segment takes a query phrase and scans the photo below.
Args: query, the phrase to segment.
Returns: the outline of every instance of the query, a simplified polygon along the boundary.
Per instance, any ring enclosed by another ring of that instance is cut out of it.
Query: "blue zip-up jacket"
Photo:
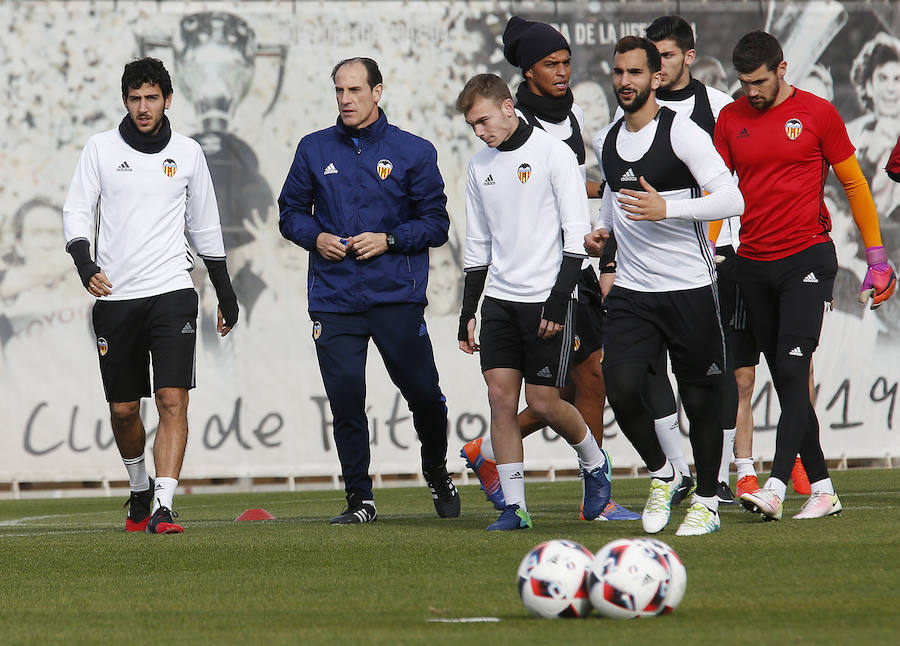
[[[426,288],[429,264],[428,247],[439,247],[448,240],[449,220],[443,181],[437,166],[437,152],[431,143],[388,123],[380,108],[377,121],[359,131],[358,147],[339,117],[335,126],[309,134],[301,140],[278,201],[280,212],[280,231],[284,237],[309,251],[308,288],[308,311],[351,313],[367,311],[377,305],[393,303],[426,303]],[[393,250],[365,261],[358,261],[352,253],[338,261],[326,260],[316,251],[316,238],[322,231],[347,238],[364,232],[392,233],[396,242]]]

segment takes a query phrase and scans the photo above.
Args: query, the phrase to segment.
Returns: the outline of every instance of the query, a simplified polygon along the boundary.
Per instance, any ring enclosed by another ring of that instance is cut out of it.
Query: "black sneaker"
[[[178,518],[178,514],[166,507],[161,506],[154,512],[149,521],[146,528],[146,533],[157,534],[174,534],[183,533],[183,528],[174,522],[174,518]]]
[[[347,506],[339,515],[331,519],[330,524],[352,524],[374,522],[377,518],[377,513],[374,504],[363,502],[360,494],[354,490],[347,493]]]
[[[126,532],[141,532],[145,531],[150,519],[154,487],[154,480],[150,477],[148,490],[138,492],[131,491],[130,496],[123,506],[129,509],[126,519]]]
[[[720,504],[735,504],[735,498],[727,482],[719,482],[717,490],[717,497]]]
[[[674,507],[679,504],[696,489],[696,486],[694,480],[691,476],[682,474],[682,479],[681,483],[676,490],[671,500],[670,506]],[[678,474],[676,471],[676,478]]]
[[[423,471],[432,496],[435,509],[440,518],[455,518],[460,516],[461,503],[459,494],[444,464]]]

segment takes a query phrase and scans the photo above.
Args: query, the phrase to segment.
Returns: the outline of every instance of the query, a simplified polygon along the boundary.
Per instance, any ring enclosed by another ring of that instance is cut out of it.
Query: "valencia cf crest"
[[[517,173],[519,181],[523,184],[527,182],[530,177],[532,170],[531,166],[526,163],[522,163],[518,168]]]
[[[322,332],[322,325],[320,321],[313,321],[313,327],[312,336],[314,340],[317,340],[320,336]]]
[[[785,132],[788,138],[792,141],[796,140],[802,132],[803,128],[801,121],[796,118],[791,118],[784,124]]]
[[[100,356],[102,357],[106,355],[108,351],[108,343],[106,339],[102,337],[98,337],[97,341],[97,345]]]
[[[377,164],[377,172],[380,178],[384,180],[391,174],[393,166],[391,161],[387,159],[381,159]]]
[[[576,353],[580,349],[581,343],[580,337],[576,334],[575,336],[574,334],[574,340],[573,349]]]
[[[163,171],[168,177],[172,177],[176,174],[177,170],[177,166],[174,160],[167,158],[163,163]]]

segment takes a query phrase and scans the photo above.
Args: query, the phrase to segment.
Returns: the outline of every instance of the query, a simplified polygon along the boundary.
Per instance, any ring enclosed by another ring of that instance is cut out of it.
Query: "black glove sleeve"
[[[603,251],[600,258],[599,266],[602,273],[610,273],[604,270],[607,266],[611,264],[615,265],[616,254],[617,250],[617,244],[615,238],[614,232],[610,231],[609,237],[606,241]]]
[[[585,256],[564,254],[559,273],[555,284],[544,306],[543,319],[560,324],[564,324],[568,302],[577,283]]]
[[[475,318],[479,300],[483,291],[488,271],[487,267],[480,267],[467,270],[465,274],[464,290],[462,308],[459,322],[458,341],[468,341],[468,332],[467,328],[469,320]]]
[[[72,257],[80,278],[85,288],[87,288],[91,278],[96,274],[100,272],[101,268],[91,259],[89,241],[83,238],[79,238],[72,241],[67,245],[66,250]]]
[[[215,290],[218,301],[218,306],[222,313],[225,325],[233,327],[238,320],[239,308],[236,296],[231,283],[225,259],[215,259],[203,258],[212,284]]]

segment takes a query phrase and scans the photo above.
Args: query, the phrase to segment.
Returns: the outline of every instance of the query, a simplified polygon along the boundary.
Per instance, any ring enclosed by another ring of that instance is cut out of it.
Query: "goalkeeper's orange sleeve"
[[[847,196],[853,217],[861,234],[866,248],[883,246],[877,212],[875,206],[868,183],[863,174],[855,155],[851,155],[846,159],[833,166],[836,176],[841,183]]]
[[[719,220],[715,221],[710,221],[708,229],[708,239],[715,245],[722,228],[723,224],[723,220]]]

